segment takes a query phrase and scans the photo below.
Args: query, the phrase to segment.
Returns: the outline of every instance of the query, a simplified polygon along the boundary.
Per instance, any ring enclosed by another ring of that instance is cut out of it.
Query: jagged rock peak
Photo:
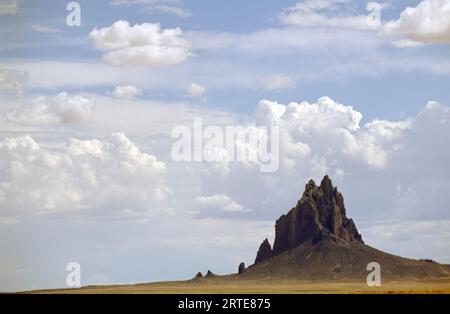
[[[305,186],[305,192],[303,193],[306,193],[317,188],[317,186],[315,182],[313,181],[315,180],[310,179],[306,185]]]
[[[305,242],[312,239],[316,239],[330,238],[322,235],[328,234],[341,240],[348,242],[354,241],[363,243],[362,239],[352,219],[346,218],[346,211],[343,197],[333,185],[329,176],[325,176],[318,187],[312,179],[305,186],[305,191],[295,207],[286,214],[281,216],[276,222],[275,227],[275,241],[272,249],[267,239],[263,241],[258,251],[255,264],[273,256],[283,253],[285,251],[292,249]]]
[[[322,191],[325,195],[330,195],[335,189],[333,186],[332,182],[328,175],[325,175],[322,181],[321,182],[320,187]]]

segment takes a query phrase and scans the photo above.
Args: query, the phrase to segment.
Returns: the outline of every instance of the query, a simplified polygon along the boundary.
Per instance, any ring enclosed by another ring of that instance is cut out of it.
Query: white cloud
[[[56,28],[45,26],[38,24],[33,24],[32,27],[33,30],[37,32],[46,33],[58,33],[63,31],[61,30]]]
[[[80,96],[69,96],[66,92],[62,92],[53,97],[47,97],[43,96],[32,99],[30,103],[25,105],[20,105],[15,109],[7,113],[6,116],[8,121],[18,124],[27,125],[45,125],[68,124],[74,124],[87,121],[91,118],[94,101],[90,99]]]
[[[395,47],[400,48],[418,47],[423,45],[423,43],[406,39],[402,39],[404,40],[399,40],[395,41],[392,43]]]
[[[167,13],[175,15],[179,17],[189,17],[193,14],[190,12],[191,11],[184,8],[178,6],[166,5],[163,4],[155,6],[155,9],[163,13]]]
[[[286,105],[280,104],[275,101],[261,100],[258,104],[255,114],[256,125],[278,125],[281,118],[285,113],[286,111]]]
[[[297,103],[293,102],[286,105],[281,105],[275,102],[264,100],[260,102],[256,112],[257,122],[262,123],[266,121],[277,121],[286,123],[290,128],[293,124],[301,131],[313,129],[324,130],[329,127],[336,128],[343,128],[352,131],[359,129],[359,123],[362,118],[362,114],[351,107],[340,104],[327,97],[320,97],[316,103],[310,104],[306,102]]]
[[[0,205],[0,217],[13,218],[40,213],[56,213],[77,214],[100,219],[128,218],[148,219],[166,211],[165,202],[168,190],[164,182],[166,166],[154,156],[143,152],[122,133],[117,133],[104,140],[95,139],[83,140],[71,138],[67,144],[58,148],[47,148],[40,145],[32,138],[28,136],[6,138],[0,142]]]
[[[25,82],[28,80],[28,72],[13,69],[9,69],[0,67],[0,91],[13,91],[18,97],[22,97]]]
[[[142,94],[142,90],[132,85],[123,85],[119,86],[116,86],[112,94],[113,97],[121,99],[132,99],[141,94]]]
[[[280,74],[276,74],[269,78],[265,81],[265,88],[268,90],[277,90],[282,89],[291,88],[295,86],[295,80],[291,77],[287,75]]]
[[[0,110],[0,136],[10,136],[13,131],[27,134],[38,131],[42,133],[44,138],[56,136],[60,138],[66,136],[68,132],[76,136],[83,134],[97,136],[103,136],[120,131],[125,133],[133,138],[140,138],[152,134],[170,134],[174,125],[187,124],[195,118],[201,116],[205,123],[222,125],[227,124],[233,124],[237,117],[235,113],[226,112],[222,110],[202,107],[195,107],[184,102],[178,102],[158,101],[139,97],[131,99],[114,97],[102,94],[82,94],[82,98],[90,100],[92,104],[91,110],[79,110],[76,115],[77,119],[63,120],[59,112],[51,104],[55,97],[48,96],[44,97],[50,105],[50,109],[46,110],[43,116],[39,114],[45,106],[33,108],[33,100],[12,98],[2,99]],[[74,99],[76,95],[70,95],[69,98]],[[44,139],[41,136],[38,140]],[[70,111],[64,114],[68,115]]]
[[[91,41],[97,49],[106,51],[103,57],[105,61],[116,66],[134,66],[139,65],[150,66],[175,65],[183,62],[189,57],[190,43],[182,37],[182,31],[180,28],[166,29],[161,29],[161,25],[157,23],[150,23],[136,24],[131,27],[128,21],[120,20],[108,27],[92,30],[89,35]]]
[[[190,97],[195,98],[203,102],[207,102],[207,98],[206,93],[207,91],[205,87],[201,85],[194,82],[192,82],[189,86],[188,90],[187,91],[187,95]]]
[[[246,212],[250,210],[244,208],[227,195],[225,194],[214,194],[216,195],[204,196],[200,196],[194,199],[192,203],[193,207],[192,213],[202,217],[202,215],[209,216],[216,215],[220,216]]]
[[[126,5],[130,6],[131,5],[138,5],[148,10],[161,12],[162,13],[167,13],[175,15],[179,17],[188,17],[193,14],[187,9],[183,7],[181,1],[177,0],[113,0],[109,3],[114,6]]]
[[[18,10],[18,0],[0,0],[0,15],[13,15],[17,14]]]
[[[284,26],[286,27],[267,28],[245,33],[216,32],[212,31],[186,31],[186,35],[193,44],[193,48],[197,50],[205,50],[219,54],[238,53],[247,56],[278,56],[294,55],[298,57],[298,52],[313,52],[316,56],[320,49],[337,49],[340,51],[348,53],[355,53],[357,49],[362,52],[370,51],[380,45],[380,39],[374,37],[372,33],[357,31],[353,29],[343,28],[338,29],[314,27],[315,28],[304,28],[292,26]]]
[[[283,24],[292,25],[300,27],[336,27],[358,29],[370,29],[375,26],[368,22],[367,14],[356,14],[350,10],[346,10],[346,5],[350,4],[352,0],[306,0],[291,7],[284,9],[279,15],[279,19]]]
[[[415,7],[408,7],[402,12],[397,20],[393,20],[385,24],[380,33],[385,36],[404,38],[396,43],[400,43],[400,47],[408,47],[413,44],[417,45],[421,43],[450,43],[450,1],[446,0],[424,0]]]
[[[342,158],[349,158],[361,161],[374,168],[383,168],[388,161],[385,150],[377,134],[392,126],[383,123],[367,124],[361,130],[360,125],[362,114],[351,107],[340,104],[327,97],[322,97],[315,103],[311,104],[307,102],[297,103],[291,103],[284,105],[265,100],[260,102],[256,112],[256,120],[258,124],[278,125],[287,133],[282,139],[281,145],[288,157],[294,151],[289,151],[299,145],[305,145],[314,151],[324,154],[334,153],[336,158],[340,153]],[[300,162],[293,155],[288,164]]]

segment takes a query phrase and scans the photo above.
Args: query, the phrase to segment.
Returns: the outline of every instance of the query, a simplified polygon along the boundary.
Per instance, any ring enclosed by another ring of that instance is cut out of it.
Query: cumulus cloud
[[[279,74],[275,74],[266,80],[264,85],[266,89],[271,91],[274,90],[278,90],[282,89],[291,88],[295,86],[295,80],[291,77],[287,75]]]
[[[133,5],[138,5],[148,10],[153,11],[157,11],[162,13],[166,13],[175,15],[179,17],[188,17],[192,15],[190,11],[182,6],[182,2],[178,0],[113,0],[109,3],[114,6]]]
[[[18,10],[18,0],[0,0],[0,15],[13,15],[17,14]]]
[[[353,107],[340,104],[328,97],[320,97],[316,103],[301,102],[297,103],[293,102],[285,105],[272,101],[264,100],[260,101],[255,114],[256,124],[261,125],[275,125],[280,127],[282,132],[280,142],[282,153],[281,159],[285,166],[293,167],[297,164],[303,162],[301,156],[319,160],[325,158],[339,158],[352,160],[356,162],[361,162],[372,168],[379,169],[385,167],[388,162],[388,151],[394,148],[389,146],[389,142],[384,141],[387,133],[392,134],[405,128],[406,124],[392,124],[386,121],[376,121],[367,124],[361,128],[360,123],[362,117],[361,113],[353,109]]]
[[[183,62],[189,57],[190,43],[182,37],[182,31],[180,28],[166,29],[162,29],[160,23],[144,23],[131,26],[128,21],[120,20],[108,27],[92,30],[89,35],[91,41],[97,49],[104,51],[103,60],[116,66],[134,66],[138,65],[151,66],[165,66],[178,64]]]
[[[43,96],[32,99],[30,103],[19,107],[7,113],[6,116],[8,121],[18,124],[27,125],[45,125],[68,124],[74,124],[88,121],[92,115],[92,109],[94,104],[94,100],[80,96],[69,96],[66,92],[62,92],[53,97],[49,97]]]
[[[126,99],[132,99],[141,94],[142,94],[142,90],[132,85],[123,85],[119,86],[116,86],[112,93],[113,97],[121,99],[121,98]]]
[[[385,36],[397,37],[402,39],[395,42],[397,47],[407,47],[416,46],[425,43],[450,43],[450,2],[447,0],[424,0],[415,7],[408,7],[402,12],[397,20],[393,20],[386,23],[381,30],[381,34]]]
[[[154,156],[141,151],[137,146],[122,133],[117,133],[104,140],[97,139],[83,140],[72,138],[62,147],[57,148],[40,146],[31,136],[11,137],[0,141],[0,216],[4,218],[18,218],[22,216],[43,213],[51,214],[64,212],[69,215],[72,213],[100,219],[129,218],[140,219],[149,219],[164,212],[167,208],[164,203],[168,192],[164,182],[166,166]]]
[[[363,163],[370,168],[377,169],[382,169],[387,167],[390,161],[389,157],[396,149],[395,142],[405,130],[411,126],[411,120],[395,122],[383,120],[374,120],[361,127],[362,114],[351,106],[342,105],[327,97],[320,97],[316,103],[303,102],[299,103],[292,102],[287,105],[283,105],[276,102],[264,100],[260,102],[255,115],[257,124],[276,125],[280,126],[285,135],[282,139],[281,144],[286,156],[290,155],[290,149],[299,145],[307,147],[319,160],[326,157]],[[294,164],[301,161],[294,159],[289,160],[288,164]]]
[[[215,157],[209,160],[217,160],[209,166],[204,165],[201,172],[205,180],[202,189],[210,194],[216,194],[226,191],[228,195],[247,208],[279,208],[277,201],[283,203],[288,197],[277,198],[285,193],[290,194],[289,186],[296,182],[301,185],[311,178],[319,178],[327,173],[336,178],[342,178],[352,173],[352,166],[378,172],[387,169],[393,162],[392,154],[398,149],[397,141],[403,132],[411,126],[410,120],[395,122],[380,120],[375,120],[361,126],[362,114],[352,107],[338,103],[328,97],[321,97],[314,103],[307,102],[282,104],[275,101],[261,100],[255,112],[255,123],[247,126],[247,130],[259,126],[275,126],[279,128],[279,155],[274,156],[279,159],[279,170],[268,174],[260,174],[260,160],[246,160],[246,162],[233,162],[233,158],[222,158],[223,149],[214,150]],[[244,182],[249,188],[244,191],[234,187],[233,182]],[[261,204],[264,199],[261,194],[273,199],[266,204]],[[235,139],[237,147],[247,147],[239,139]],[[276,184],[286,185],[284,188]]]
[[[327,127],[342,128],[353,131],[359,128],[359,123],[362,118],[362,114],[352,108],[354,107],[340,104],[328,97],[320,97],[316,103],[303,102],[299,103],[292,102],[287,105],[283,105],[273,101],[264,100],[260,101],[255,114],[257,123],[266,123],[269,121],[276,121],[279,123],[286,123],[288,127],[292,127],[292,123],[301,131],[313,129],[323,130]]]
[[[305,182],[311,178],[319,180],[328,173],[343,191],[352,216],[357,220],[380,219],[400,219],[404,217],[427,220],[442,217],[450,218],[446,209],[447,199],[443,192],[448,186],[449,165],[445,160],[450,159],[450,150],[443,144],[450,133],[450,111],[448,107],[435,102],[430,102],[415,116],[399,121],[392,121],[376,119],[361,125],[362,114],[351,106],[341,104],[327,97],[322,97],[313,103],[305,102],[284,104],[267,100],[260,101],[255,114],[255,125],[279,126],[280,132],[280,169],[273,173],[261,173],[258,163],[230,162],[226,160],[202,165],[198,172],[201,179],[201,188],[203,195],[212,195],[224,193],[245,208],[256,209],[252,212],[256,217],[272,219],[293,205],[303,190]],[[437,134],[445,137],[436,141]],[[234,182],[240,182],[238,187]]]
[[[279,14],[279,20],[284,24],[302,27],[337,27],[357,29],[370,29],[377,25],[369,21],[369,23],[367,14],[355,14],[351,10],[347,10],[346,7],[353,0],[305,0],[307,1],[300,2],[293,6],[285,9]]]
[[[190,84],[188,90],[187,89],[187,94],[189,97],[197,99],[201,101],[202,102],[207,102],[207,98],[206,93],[207,91],[205,87],[201,85],[194,82]]]

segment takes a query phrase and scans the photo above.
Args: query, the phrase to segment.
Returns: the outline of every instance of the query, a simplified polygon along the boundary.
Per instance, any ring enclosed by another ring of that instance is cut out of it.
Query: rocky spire
[[[245,263],[243,262],[241,262],[238,267],[238,274],[240,274],[244,273],[246,268],[245,267]]]
[[[363,243],[361,236],[358,232],[353,220],[346,217],[346,211],[342,194],[337,191],[329,177],[325,176],[318,187],[312,179],[307,183],[303,195],[295,207],[286,214],[281,216],[276,222],[275,229],[275,242],[272,250],[267,238],[261,245],[256,256],[255,264],[273,256],[283,253],[284,251],[292,249],[305,242],[311,239],[321,239],[323,234],[327,233],[347,242],[357,241]]]
[[[255,264],[272,257],[272,249],[270,244],[267,238],[261,243],[261,244],[257,253],[257,255],[255,260]]]

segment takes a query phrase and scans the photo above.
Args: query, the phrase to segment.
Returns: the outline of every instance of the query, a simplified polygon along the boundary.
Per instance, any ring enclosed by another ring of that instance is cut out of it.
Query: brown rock
[[[261,244],[257,253],[256,259],[255,260],[255,264],[263,261],[273,256],[273,254],[271,246],[267,238],[261,243]]]
[[[309,240],[319,241],[328,233],[346,242],[350,242],[354,241],[363,243],[362,239],[352,219],[346,218],[346,211],[342,194],[334,187],[330,178],[326,175],[318,187],[312,179],[307,183],[303,194],[297,205],[286,214],[281,216],[276,222],[275,227],[275,239],[272,251],[267,239],[261,244],[254,264],[271,257],[278,255],[286,251],[294,248]]]
[[[245,280],[251,279],[262,280],[278,280],[295,279],[319,282],[334,282],[338,280],[350,282],[359,282],[364,280],[368,274],[367,269],[368,263],[375,261],[381,265],[383,270],[383,280],[399,281],[404,280],[412,280],[421,281],[439,278],[450,278],[450,265],[444,265],[428,260],[414,260],[392,255],[376,249],[364,244],[353,221],[346,217],[346,211],[343,197],[333,185],[329,177],[325,176],[319,187],[312,180],[307,183],[303,195],[295,207],[276,221],[276,227],[275,242],[272,251],[270,244],[266,238],[259,248],[255,264],[245,269]]]
[[[238,270],[238,274],[240,274],[244,273],[245,269],[245,265],[242,261],[239,265]]]
[[[205,276],[205,278],[208,278],[216,276],[212,271],[208,270]]]

